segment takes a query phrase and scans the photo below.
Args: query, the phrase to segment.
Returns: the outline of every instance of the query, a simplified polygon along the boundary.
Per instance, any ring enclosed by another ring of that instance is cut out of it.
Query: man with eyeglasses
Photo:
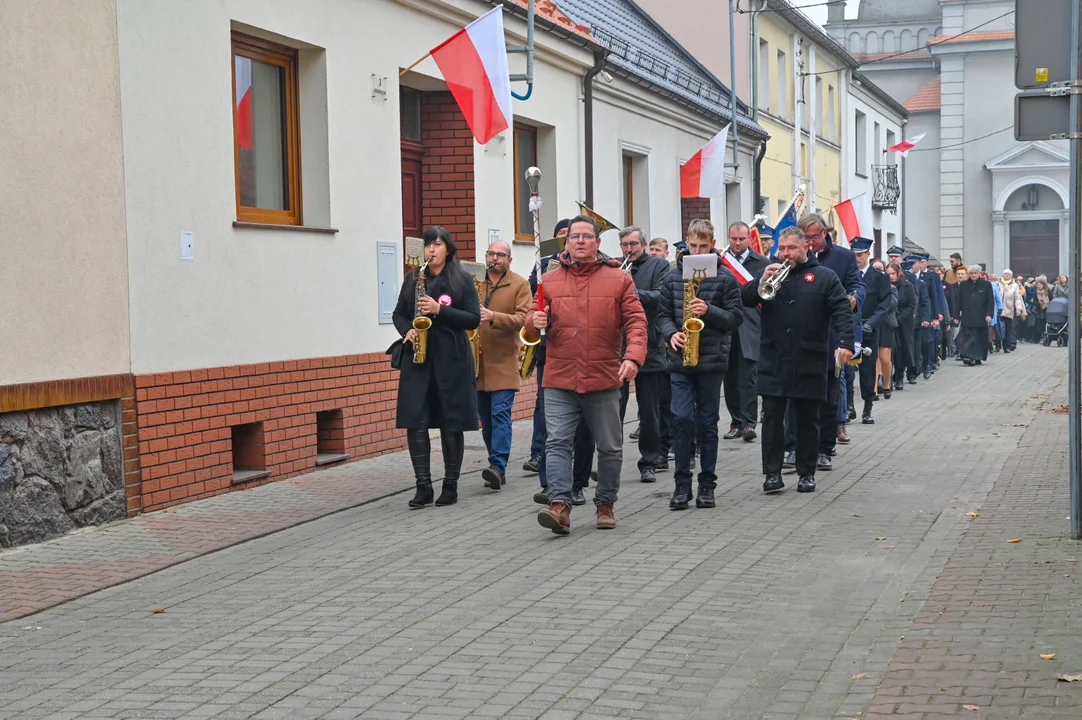
[[[647,254],[642,229],[632,226],[620,231],[619,240],[625,263],[635,285],[635,292],[646,314],[648,329],[648,348],[646,360],[635,379],[636,393],[640,425],[638,441],[640,456],[638,463],[641,483],[652,483],[656,481],[656,468],[660,460],[660,408],[661,384],[665,379],[665,342],[661,335],[659,320],[659,305],[662,289],[670,269],[666,260]],[[620,405],[620,420],[624,421],[629,395],[630,382],[626,382],[621,386]]]
[[[818,264],[833,271],[841,281],[847,295],[851,311],[858,313],[867,293],[853,250],[835,244],[829,234],[832,230],[822,216],[816,213],[809,213],[802,216],[798,222],[798,227],[804,235],[809,254],[816,258]],[[832,470],[832,459],[837,443],[839,428],[845,428],[838,420],[838,404],[841,392],[839,381],[832,369],[827,375],[827,393],[818,413],[819,446],[816,469],[822,471]],[[796,412],[791,404],[786,416],[786,453],[783,464],[787,469],[796,468]],[[831,358],[839,345],[839,339],[832,326],[828,336],[828,342]]]
[[[724,382],[724,398],[730,417],[730,429],[723,437],[727,440],[741,438],[746,442],[752,442],[756,437],[755,429],[758,417],[758,397],[756,393],[756,372],[759,353],[761,326],[761,307],[743,307],[744,321],[734,334],[733,343]],[[745,222],[737,221],[730,225],[728,231],[728,247],[723,256],[744,269],[751,278],[759,277],[770,263],[769,259],[750,248],[750,228]]]
[[[479,327],[481,350],[477,379],[478,410],[482,427],[482,434],[489,457],[489,467],[481,472],[486,486],[497,491],[506,483],[506,469],[512,442],[512,412],[515,396],[520,387],[518,368],[519,332],[523,325],[532,297],[527,280],[510,270],[511,250],[507,242],[495,241],[489,247],[485,259],[488,271],[479,296],[481,320]]]
[[[595,221],[580,214],[571,220],[565,251],[560,257],[560,266],[544,274],[544,308],[536,298],[526,318],[526,328],[532,335],[546,329],[546,370],[543,381],[548,439],[546,449],[549,506],[538,512],[538,524],[561,536],[570,533],[572,474],[571,459],[573,440],[580,424],[588,425],[598,451],[598,476],[594,501],[597,529],[615,528],[614,504],[618,495],[622,462],[622,428],[619,409],[621,385],[635,378],[647,357],[647,320],[630,275],[619,269],[620,263],[599,253],[600,231]],[[621,338],[626,339],[622,353]]]

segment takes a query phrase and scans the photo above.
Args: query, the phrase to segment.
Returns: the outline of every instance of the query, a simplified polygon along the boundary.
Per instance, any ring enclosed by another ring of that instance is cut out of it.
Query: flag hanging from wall
[[[905,157],[907,157],[909,151],[911,150],[925,137],[926,133],[921,133],[921,134],[905,140],[887,149],[890,151],[898,153]]]
[[[440,69],[448,86],[478,143],[485,144],[494,136],[510,127],[513,119],[510,81],[505,42],[502,4],[483,15],[432,50],[430,54]]]
[[[857,237],[870,237],[872,230],[871,206],[866,192],[835,205],[834,210],[844,233],[847,246]]]
[[[727,125],[680,168],[680,198],[695,198],[699,197],[712,198],[723,197],[725,189],[725,156],[729,126]]]

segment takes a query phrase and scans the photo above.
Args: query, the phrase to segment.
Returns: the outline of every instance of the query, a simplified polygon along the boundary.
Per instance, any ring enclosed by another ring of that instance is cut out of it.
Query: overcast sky
[[[827,15],[828,7],[819,4],[825,0],[793,0],[792,4],[797,7],[802,7],[802,11],[811,19],[819,25],[825,24],[827,20]],[[855,18],[860,0],[848,0],[846,8],[846,18]],[[804,7],[804,6],[817,5],[814,7]]]

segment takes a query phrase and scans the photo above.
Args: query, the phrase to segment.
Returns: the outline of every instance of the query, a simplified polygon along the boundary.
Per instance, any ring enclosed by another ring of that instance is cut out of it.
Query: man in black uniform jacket
[[[781,473],[784,454],[784,419],[787,401],[792,401],[796,416],[796,464],[799,492],[814,492],[818,442],[818,413],[827,396],[828,374],[852,359],[854,344],[854,329],[852,309],[845,289],[835,273],[808,254],[805,236],[799,228],[788,228],[780,232],[778,243],[778,259],[793,265],[773,300],[762,300],[758,293],[760,284],[772,278],[783,266],[776,263],[766,268],[761,279],[752,280],[743,286],[742,299],[745,306],[762,305],[761,345],[757,378],[757,393],[762,396],[763,414],[761,436],[765,493],[774,493],[784,489]],[[832,328],[837,342],[837,357],[832,358],[827,340]]]
[[[873,402],[877,397],[876,376],[876,361],[880,340],[880,332],[890,308],[892,294],[889,276],[870,266],[870,253],[873,241],[862,237],[856,237],[851,241],[850,245],[855,254],[858,268],[866,288],[866,295],[860,309],[863,331],[862,346],[870,349],[871,353],[859,366],[859,379],[860,391],[863,402],[862,424],[874,424],[872,413]]]

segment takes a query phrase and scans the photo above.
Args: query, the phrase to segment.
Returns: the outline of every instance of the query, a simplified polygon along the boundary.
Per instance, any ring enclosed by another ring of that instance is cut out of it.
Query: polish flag
[[[439,67],[477,142],[483,145],[497,134],[510,127],[512,122],[512,100],[505,42],[502,5],[498,5],[433,49],[431,55]]]
[[[912,149],[925,137],[926,132],[905,140],[887,149],[892,152],[900,153],[903,157],[907,157],[909,151]]]
[[[755,252],[761,254],[763,253],[762,242],[758,227],[753,226],[750,230],[749,235],[749,247]]]
[[[728,250],[721,255],[722,264],[732,272],[741,286],[751,281],[753,277],[747,269],[740,263],[739,259],[733,256]]]
[[[844,232],[848,244],[857,237],[871,238],[871,235],[863,234],[862,230],[870,233],[872,225],[867,193],[862,193],[835,206],[834,210]]]
[[[694,198],[701,197],[710,198],[723,197],[725,188],[725,154],[729,126],[726,126],[680,168],[680,198]]]
[[[238,55],[235,56],[236,116],[237,138],[240,147],[250,150],[254,148],[254,140],[252,106],[252,60]]]

